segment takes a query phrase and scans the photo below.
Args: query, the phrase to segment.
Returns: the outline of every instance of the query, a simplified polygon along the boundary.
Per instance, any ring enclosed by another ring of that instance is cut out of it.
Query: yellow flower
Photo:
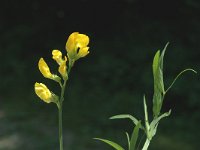
[[[64,60],[62,57],[62,53],[58,50],[53,50],[52,53],[53,56],[52,57],[59,65],[59,69],[58,70],[60,74],[61,74],[64,79],[67,79],[67,68],[66,63],[67,59],[66,55]]]
[[[67,73],[66,61],[67,60],[63,61],[60,65],[58,70],[60,74],[61,74],[64,79],[67,79],[68,76]]]
[[[40,71],[44,77],[52,79],[53,76],[51,72],[50,71],[49,67],[48,66],[44,60],[45,59],[41,58],[40,59],[38,63],[38,66]]]
[[[62,57],[62,53],[58,50],[53,50],[52,53],[53,57],[52,58],[59,64],[61,64],[63,60]]]
[[[79,34],[79,32],[75,32],[71,34],[68,39],[66,45],[66,49],[68,53],[68,57],[73,60],[76,60],[82,57],[84,57],[89,53],[88,49],[90,48],[86,46],[89,44],[89,37],[87,35],[83,34]]]
[[[52,102],[52,94],[46,86],[47,85],[45,85],[42,83],[37,83],[36,81],[35,86],[35,92],[39,98],[43,100],[44,102],[48,103]]]
[[[59,76],[56,75],[51,73],[49,68],[47,64],[46,63],[43,58],[40,58],[39,63],[38,61],[38,66],[40,71],[45,78],[48,78],[53,80],[57,82],[61,82],[59,81],[61,80]]]

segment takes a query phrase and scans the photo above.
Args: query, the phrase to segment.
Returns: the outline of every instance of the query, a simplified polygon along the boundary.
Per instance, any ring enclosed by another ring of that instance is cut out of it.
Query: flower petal
[[[38,66],[40,71],[44,77],[48,78],[52,78],[52,73],[51,73],[49,68],[47,64],[46,63],[43,58],[40,58],[39,63],[38,61]]]

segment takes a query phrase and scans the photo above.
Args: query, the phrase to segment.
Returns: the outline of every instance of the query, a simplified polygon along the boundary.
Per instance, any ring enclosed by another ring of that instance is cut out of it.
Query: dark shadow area
[[[54,73],[57,71],[55,63],[51,58],[51,51],[58,48],[65,54],[65,44],[69,35],[75,31],[86,34],[90,37],[90,54],[86,57],[79,60],[72,69],[65,97],[64,108],[64,130],[65,148],[72,150],[112,150],[109,146],[93,140],[92,137],[103,137],[117,142],[126,146],[125,131],[131,132],[132,125],[128,120],[118,121],[112,121],[107,118],[116,114],[129,113],[138,118],[143,118],[142,96],[145,92],[150,112],[151,107],[153,88],[152,64],[153,56],[158,49],[163,49],[166,43],[170,42],[164,61],[164,79],[167,88],[178,73],[185,68],[192,68],[199,72],[200,60],[200,2],[196,0],[170,0],[166,1],[152,0],[85,0],[57,1],[21,0],[17,1],[9,0],[2,0],[0,4],[0,107],[0,150],[58,150],[57,127],[57,110],[55,104],[47,104],[43,102],[35,95],[33,87],[35,82],[43,82],[54,91],[58,88],[53,82],[43,78],[38,69],[37,64],[40,57],[44,57]],[[149,150],[195,150],[199,148],[199,141],[200,133],[198,129],[200,117],[200,85],[199,74],[187,73],[178,80],[165,99],[162,113],[172,108],[172,113],[170,117],[160,122],[158,133],[153,140]]]

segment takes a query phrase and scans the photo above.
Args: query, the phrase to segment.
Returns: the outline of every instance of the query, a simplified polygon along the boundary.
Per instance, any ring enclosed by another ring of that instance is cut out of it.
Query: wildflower
[[[49,67],[48,66],[44,60],[45,59],[41,58],[40,59],[38,63],[38,66],[40,71],[45,78],[50,78],[51,80],[53,76],[51,72],[50,71]]]
[[[66,61],[63,61],[60,65],[58,70],[60,74],[61,74],[64,79],[67,79],[67,75],[68,77],[67,72]]]
[[[88,49],[90,48],[86,46],[89,44],[89,37],[87,35],[83,34],[79,34],[79,32],[75,32],[71,34],[68,39],[66,45],[66,51],[67,49],[69,59],[74,60],[76,60],[82,57],[84,57],[89,53]]]
[[[59,65],[59,69],[58,70],[60,74],[61,74],[64,79],[67,79],[67,68],[66,63],[67,59],[66,55],[64,60],[62,57],[62,53],[58,50],[53,50],[52,53],[53,56],[52,57]]]
[[[39,63],[38,61],[38,66],[40,71],[45,78],[48,78],[53,80],[57,82],[61,82],[59,81],[61,80],[59,76],[56,75],[51,73],[49,68],[47,64],[46,63],[43,58],[40,58]]]
[[[48,88],[42,83],[37,83],[36,81],[35,86],[35,92],[39,98],[43,100],[44,102],[48,103],[52,102],[52,98],[53,98],[52,94]]]
[[[62,53],[58,50],[53,50],[52,53],[53,56],[51,57],[59,64],[61,64],[63,60],[62,57]]]

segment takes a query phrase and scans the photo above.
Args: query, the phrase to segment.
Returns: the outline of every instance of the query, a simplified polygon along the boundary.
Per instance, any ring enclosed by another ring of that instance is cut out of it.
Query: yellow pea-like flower
[[[68,77],[67,72],[67,68],[66,63],[67,59],[66,55],[64,60],[62,57],[62,52],[61,52],[58,50],[53,50],[52,53],[52,57],[59,65],[59,66],[58,70],[60,74],[61,74],[64,79],[67,79],[67,75]]]
[[[40,71],[44,77],[52,79],[53,76],[51,72],[50,71],[49,67],[48,66],[44,60],[45,59],[41,58],[40,59],[38,63],[38,66]]]
[[[68,57],[73,60],[76,60],[80,58],[80,57],[84,57],[89,53],[88,49],[90,48],[86,46],[89,44],[89,37],[87,35],[83,34],[79,34],[79,32],[75,32],[71,34],[68,39],[66,45],[66,49],[68,53]]]
[[[89,47],[83,47],[85,48],[81,48],[78,53],[77,55],[77,59],[78,58],[84,57],[90,52],[88,51]]]
[[[35,92],[39,98],[43,100],[44,102],[48,103],[52,102],[52,94],[48,88],[42,83],[37,83],[36,81],[34,88],[35,86]]]
[[[66,61],[67,60],[63,61],[60,65],[58,70],[60,74],[61,74],[64,79],[67,79],[68,75],[67,72]]]
[[[62,57],[62,53],[58,50],[53,50],[52,53],[52,58],[60,65],[63,61]]]

